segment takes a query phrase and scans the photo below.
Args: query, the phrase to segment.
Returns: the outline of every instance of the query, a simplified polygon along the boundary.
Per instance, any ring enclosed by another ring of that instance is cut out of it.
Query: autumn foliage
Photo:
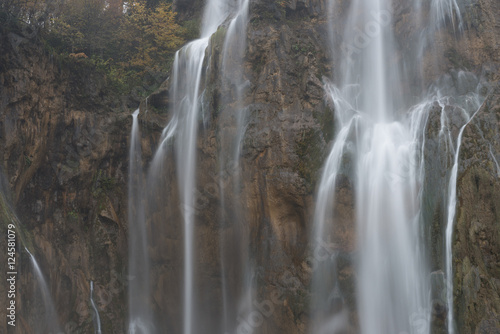
[[[130,87],[146,73],[159,72],[167,72],[175,51],[184,43],[185,29],[177,23],[170,1],[135,0],[131,1],[114,0],[3,0],[0,10],[31,26],[39,32],[39,36],[53,52],[70,60],[83,59],[69,55],[84,54],[88,62],[93,62],[106,69],[109,77],[125,88]]]

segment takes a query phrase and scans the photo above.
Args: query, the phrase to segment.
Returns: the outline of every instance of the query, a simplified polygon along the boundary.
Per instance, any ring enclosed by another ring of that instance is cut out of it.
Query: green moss
[[[73,220],[78,220],[79,216],[78,212],[74,209],[68,213],[68,217]]]
[[[316,51],[313,45],[310,43],[309,42],[305,43],[302,41],[300,40],[298,41],[292,45],[292,51],[296,54],[302,54],[306,55],[310,53],[314,54],[317,52]]]
[[[300,139],[296,141],[296,148],[295,152],[299,158],[299,162],[296,166],[298,173],[307,181],[309,190],[312,191],[317,180],[318,176],[318,171],[321,167],[324,159],[324,153],[322,136],[320,131],[316,129],[307,129],[302,132]]]
[[[101,326],[102,333],[113,333],[114,330],[112,321],[104,314],[100,314]]]
[[[156,106],[149,104],[147,107],[147,111],[150,112],[161,115],[163,114],[167,114],[168,112],[168,106],[166,105],[159,108],[156,107]]]
[[[321,129],[323,136],[324,139],[327,143],[333,140],[334,132],[334,120],[333,113],[326,105],[322,112],[313,112],[313,117],[318,121],[321,126]]]
[[[200,35],[200,27],[201,23],[199,18],[195,18],[195,19],[183,21],[181,25],[184,30],[183,35],[184,39],[188,41],[194,40],[198,38]]]
[[[27,167],[30,167],[32,164],[32,159],[26,155],[24,157],[25,159],[25,163]]]
[[[93,197],[97,200],[98,204],[98,209],[100,210],[104,209],[104,207],[107,195],[109,193],[115,188],[116,184],[116,180],[112,177],[108,177],[103,174],[103,170],[99,169],[97,173],[94,175],[93,186],[91,191]]]
[[[317,57],[318,61],[317,70],[315,74],[317,78],[321,81],[323,81],[324,77],[328,78],[331,77],[331,69],[326,66],[326,64],[330,63],[330,60],[323,55],[325,54],[318,54]]]
[[[221,25],[213,35],[211,36],[210,41],[212,47],[212,51],[214,51],[214,48],[222,49],[222,48],[227,31],[226,27],[225,27]]]
[[[310,299],[308,295],[305,291],[301,290],[297,290],[297,291],[289,296],[290,305],[290,309],[291,309],[294,316],[294,319],[295,323],[299,323],[302,315],[308,312],[309,307]]]
[[[456,49],[452,47],[445,52],[445,56],[455,68],[470,68],[471,66],[470,62],[459,54]]]
[[[21,242],[22,245],[27,248],[32,252],[33,252],[32,238],[28,232],[25,228],[20,222],[17,217],[8,204],[7,200],[4,194],[0,192],[0,224],[5,232],[8,229],[16,231],[16,238],[17,242]],[[10,228],[12,227],[8,225],[13,225],[16,227]]]

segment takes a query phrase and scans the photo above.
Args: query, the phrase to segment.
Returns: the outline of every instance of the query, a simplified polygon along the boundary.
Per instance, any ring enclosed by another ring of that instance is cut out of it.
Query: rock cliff
[[[500,296],[498,290],[500,261],[499,257],[500,217],[500,170],[498,165],[500,149],[500,88],[499,86],[485,102],[476,116],[464,131],[463,142],[460,157],[460,172],[457,186],[458,196],[456,225],[453,251],[454,255],[454,293],[458,326],[465,333],[495,333],[499,331],[500,323],[498,311],[500,304]]]
[[[108,331],[122,332],[126,309],[123,305],[127,247],[126,188],[129,112],[122,104],[122,100],[108,93],[104,77],[84,63],[62,64],[52,58],[35,36],[26,36],[22,30],[1,30],[0,39],[2,49],[0,79],[0,150],[2,158],[2,171],[6,176],[10,187],[10,203],[17,214],[26,237],[24,245],[17,238],[18,273],[18,324],[15,333],[35,333],[38,325],[44,323],[40,290],[24,246],[28,247],[38,260],[53,295],[61,327],[66,333],[91,332],[93,327],[89,301],[89,282],[95,281],[96,300],[102,312],[103,326]],[[2,321],[0,331],[7,333],[6,323]],[[2,231],[8,220],[2,219]],[[6,287],[2,284],[2,296]]]
[[[230,294],[241,294],[241,261],[247,258],[253,268],[254,300],[261,305],[270,305],[255,333],[307,333],[310,302],[311,255],[316,251],[340,253],[338,276],[341,288],[348,296],[345,307],[355,309],[354,273],[351,260],[355,256],[354,195],[348,170],[337,183],[337,202],[334,208],[335,229],[324,250],[308,249],[318,176],[335,133],[334,108],[324,98],[323,79],[335,74],[338,63],[328,48],[327,0],[251,0],[246,50],[242,66],[248,85],[242,104],[246,106],[248,123],[242,144],[241,161],[223,160],[223,154],[236,133],[237,121],[230,113],[236,102],[235,88],[225,87],[217,73],[222,63],[222,43],[226,28],[222,26],[212,38],[204,84],[208,114],[199,123],[196,218],[198,251],[196,287],[203,310],[211,310],[198,316],[199,323],[219,333],[223,304],[221,293],[222,280],[227,278]],[[11,195],[5,194],[14,207],[27,239],[26,245],[39,261],[53,295],[61,327],[67,333],[88,333],[93,331],[89,281],[95,282],[95,298],[105,333],[125,333],[127,313],[127,240],[127,174],[132,105],[108,89],[104,76],[84,62],[61,63],[47,52],[36,38],[25,36],[22,31],[0,30],[0,152]],[[457,189],[459,200],[454,241],[455,299],[458,324],[463,333],[493,333],[499,330],[499,290],[500,158],[500,93],[497,87],[464,132]],[[494,0],[460,1],[466,32],[444,29],[436,33],[437,63],[430,50],[426,57],[426,80],[425,85],[453,69],[467,68],[494,84],[500,79],[498,2]],[[181,333],[180,312],[183,258],[181,217],[176,200],[158,209],[148,223],[151,242],[153,306],[161,332]],[[148,167],[169,114],[168,81],[142,105],[140,118],[144,167]],[[19,282],[19,325],[14,333],[35,333],[41,300],[32,301],[38,286],[29,264],[29,258],[18,240]],[[443,198],[436,199],[430,195],[428,220],[433,271],[442,268]],[[405,24],[409,9],[404,1],[395,2],[398,44],[412,43],[422,23]],[[163,181],[174,196],[177,192],[174,162],[167,162]],[[198,1],[178,1],[177,8],[190,18]],[[426,166],[440,174],[443,166],[451,167],[447,156]],[[342,1],[334,15],[339,18],[334,24],[340,34],[346,1]],[[429,127],[429,154],[440,154],[431,142],[437,128]],[[356,313],[350,312],[352,333],[357,326]],[[239,186],[232,175],[235,168],[240,170]],[[225,278],[221,275],[223,265],[230,268]],[[6,285],[0,284],[0,295],[6,295]],[[2,215],[2,230],[8,220],[8,215]],[[5,322],[1,322],[0,332],[8,332]],[[436,182],[441,182],[447,175],[439,175]],[[222,197],[227,200],[224,208],[220,205]],[[6,249],[4,237],[0,246]]]

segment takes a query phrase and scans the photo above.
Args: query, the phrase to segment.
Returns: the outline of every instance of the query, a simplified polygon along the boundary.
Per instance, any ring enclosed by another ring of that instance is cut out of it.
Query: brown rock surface
[[[460,156],[459,174],[457,184],[458,204],[453,249],[455,311],[458,328],[464,333],[500,333],[500,296],[499,292],[500,276],[500,170],[498,166],[500,155],[500,86],[495,90],[485,102],[478,113],[464,131],[463,140]]]
[[[208,73],[205,83],[210,112],[206,124],[200,124],[198,147],[196,238],[197,289],[203,309],[211,310],[197,319],[203,328],[217,328],[222,311],[221,288],[221,261],[225,260],[230,292],[238,295],[242,279],[241,262],[250,259],[257,302],[272,301],[273,309],[255,333],[307,333],[309,307],[309,283],[311,272],[309,241],[317,181],[334,133],[333,112],[324,100],[322,80],[336,70],[327,47],[326,0],[269,1],[251,0],[247,47],[243,64],[244,76],[250,83],[243,100],[248,109],[248,124],[242,146],[241,189],[237,189],[231,176],[234,162],[220,159],[221,152],[234,137],[222,135],[222,128],[234,134],[237,125],[229,114],[236,103],[233,92],[223,87],[215,70],[221,66],[221,37],[215,37],[211,55],[213,73]],[[89,301],[89,280],[95,281],[95,296],[105,333],[123,333],[127,316],[127,173],[131,112],[122,100],[107,91],[102,77],[77,62],[72,69],[61,66],[33,40],[26,39],[19,33],[0,33],[0,151],[3,171],[8,177],[16,210],[30,240],[29,244],[45,273],[56,303],[61,325],[69,333],[87,333],[93,331]],[[488,106],[465,131],[458,188],[460,203],[457,219],[455,254],[463,262],[456,265],[456,311],[459,324],[472,333],[492,333],[491,328],[498,328],[498,255],[499,189],[498,176],[488,150],[500,161],[497,100],[491,97]],[[161,330],[180,333],[183,271],[181,214],[176,199],[158,206],[149,218],[153,289],[152,303]],[[468,30],[456,40],[452,31],[442,31],[438,40],[447,56],[444,64],[428,64],[438,68],[428,72],[437,75],[456,67],[466,67],[477,72],[484,71],[491,81],[498,80],[498,0],[480,0],[465,9],[464,16]],[[334,209],[335,221],[332,243],[341,254],[339,279],[351,310],[355,304],[351,256],[356,248],[355,242],[352,179],[343,174],[337,185],[337,203]],[[140,116],[145,167],[149,164],[163,126],[170,117],[167,82],[149,99],[148,112]],[[18,280],[25,293],[21,294],[18,333],[33,333],[36,317],[28,296],[34,293],[32,274],[24,275]],[[410,43],[418,28],[408,24],[406,7],[399,2],[395,9],[401,16],[397,41]],[[173,199],[178,198],[174,163],[169,162],[160,181]],[[436,234],[440,235],[441,207],[431,204]],[[343,1],[334,16],[339,18],[334,24],[340,34],[347,1]],[[19,248],[20,265],[23,272],[31,272],[27,255]],[[449,157],[445,154],[430,167],[438,171],[449,164]],[[189,6],[199,1],[179,1],[190,18]],[[440,257],[443,251],[436,246],[431,256]],[[219,207],[222,196],[228,200],[224,211]],[[438,154],[439,149],[430,147],[429,154]],[[435,259],[434,269],[441,268],[440,260]],[[0,294],[4,294],[5,286],[0,284]],[[221,260],[221,244],[225,252]]]
[[[117,332],[123,331],[125,308],[123,302],[127,247],[126,198],[127,153],[128,149],[126,129],[131,122],[129,112],[121,108],[121,101],[106,91],[104,78],[84,64],[61,65],[48,55],[36,38],[29,39],[23,36],[23,31],[8,31],[1,29],[0,36],[2,70],[0,72],[0,154],[2,158],[1,168],[8,178],[12,190],[11,203],[15,208],[26,239],[24,245],[17,238],[18,282],[18,319],[22,326],[16,326],[16,333],[33,333],[44,323],[42,303],[38,284],[23,246],[28,247],[38,260],[55,302],[61,328],[67,332],[91,332],[93,327],[89,302],[89,281],[94,280],[96,287],[96,301],[101,312],[103,328]],[[1,321],[0,332],[6,332],[6,323]],[[0,313],[4,315],[5,307]]]

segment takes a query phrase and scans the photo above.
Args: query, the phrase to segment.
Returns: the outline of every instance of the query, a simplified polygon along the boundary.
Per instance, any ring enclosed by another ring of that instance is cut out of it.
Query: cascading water
[[[194,319],[194,296],[193,292],[194,270],[194,223],[195,193],[196,145],[199,113],[200,107],[200,86],[202,75],[202,67],[205,56],[205,51],[209,43],[210,34],[206,37],[192,42],[180,51],[173,68],[181,68],[186,71],[186,77],[176,77],[180,80],[172,82],[174,94],[174,109],[180,113],[176,136],[176,159],[182,211],[184,225],[184,334],[191,334]]]
[[[30,296],[30,302],[35,306],[34,313],[36,322],[32,324],[35,333],[62,334],[63,332],[60,327],[59,318],[47,283],[40,267],[36,259],[26,246],[27,245],[25,236],[19,220],[10,204],[9,187],[8,182],[0,167],[0,223],[4,224],[14,231],[16,240],[22,245],[29,256],[35,278],[33,282],[35,290],[39,291],[41,296],[42,304],[38,304],[38,295],[34,296]],[[18,291],[22,294],[21,290]],[[16,256],[18,260],[20,259]]]
[[[195,179],[197,126],[201,101],[201,93],[202,67],[205,57],[205,51],[209,44],[210,37],[217,29],[219,25],[231,14],[229,1],[211,0],[207,5],[202,26],[201,39],[192,42],[181,50],[174,64],[174,70],[177,74],[181,68],[185,70],[186,77],[174,76],[172,87],[173,105],[179,120],[176,135],[177,169],[185,229],[184,240],[184,313],[184,333],[189,334],[193,332],[193,325],[195,311],[193,291],[194,261],[194,209],[196,199],[194,195]],[[246,25],[246,13],[248,4],[245,0],[243,9],[241,2],[236,17],[230,25],[228,33],[234,29],[242,29],[240,21]]]
[[[249,0],[238,0],[238,9],[235,16],[231,21],[227,30],[223,47],[222,72],[224,83],[234,92],[235,106],[232,110],[233,117],[236,116],[236,140],[233,141],[233,161],[239,161],[241,148],[241,143],[245,130],[246,109],[243,104],[243,96],[249,85],[248,80],[245,80],[243,72],[243,59],[246,49],[246,33],[248,21],[248,12]]]
[[[327,92],[334,104],[338,119],[341,126],[323,173],[319,189],[314,224],[316,238],[323,236],[329,227],[325,225],[332,213],[329,207],[334,200],[335,182],[341,168],[342,158],[346,138],[352,124],[356,124],[355,134],[349,145],[354,146],[354,178],[356,198],[357,238],[359,253],[357,264],[358,278],[357,283],[359,316],[361,332],[387,334],[411,330],[410,316],[426,306],[426,273],[417,247],[419,237],[417,225],[419,220],[418,188],[421,181],[415,162],[420,155],[419,146],[413,137],[412,124],[401,121],[397,111],[402,104],[398,69],[391,64],[396,49],[391,30],[392,15],[391,2],[381,0],[355,0],[351,4],[346,22],[343,40],[342,71],[336,84],[327,86]],[[330,305],[332,296],[324,292],[336,284],[332,279],[325,287],[327,271],[334,272],[335,263],[329,264],[321,263],[321,269],[316,264],[313,279],[313,292],[316,298],[323,298],[321,305]],[[320,324],[313,330],[318,333],[328,333],[339,329],[346,319],[339,318],[337,322],[333,321],[339,315],[327,312],[321,315]],[[366,40],[356,49],[350,46],[360,44],[358,32],[365,30],[368,34],[363,36]]]
[[[95,303],[93,296],[94,290],[94,285],[93,281],[90,281],[90,297],[89,297],[92,308],[94,313],[93,318],[94,324],[95,334],[102,334],[101,328],[101,324],[99,312],[96,304]]]
[[[462,19],[460,11],[458,4],[456,0],[432,0],[431,5],[431,13],[434,26],[437,27],[444,25],[447,19],[450,19],[454,28],[456,27],[455,16],[458,21],[458,28],[461,29],[462,27]]]
[[[189,43],[176,53],[170,80],[170,105],[172,109],[171,117],[162,134],[159,147],[154,155],[147,177],[146,207],[144,216],[139,219],[144,222],[167,207],[166,202],[173,200],[172,194],[163,189],[166,185],[160,185],[159,180],[163,180],[170,167],[169,162],[175,161],[178,194],[183,228],[183,253],[184,257],[182,303],[182,333],[189,334],[200,331],[197,327],[199,307],[195,290],[195,264],[196,258],[195,235],[195,212],[197,205],[196,184],[197,158],[197,136],[203,101],[205,71],[211,71],[204,68],[204,64],[211,62],[206,57],[211,37],[217,30],[231,15],[235,15],[229,26],[227,40],[231,39],[230,44],[238,50],[230,53],[232,57],[242,57],[245,43],[239,38],[245,33],[248,7],[248,1],[209,0],[205,8],[201,30],[201,38]],[[238,102],[243,91],[242,74],[235,77],[238,85]],[[244,114],[241,110],[238,124],[239,133],[244,131]],[[231,151],[231,156],[239,155],[239,143]],[[137,295],[129,303],[136,303]],[[140,200],[130,202],[140,205]],[[149,297],[149,292],[142,294]],[[238,112],[242,109],[238,104]],[[131,158],[134,153],[131,148]],[[136,208],[135,212],[142,212]],[[160,231],[155,230],[155,235]],[[130,273],[132,280],[134,275]],[[151,332],[150,327],[147,332]]]
[[[138,121],[139,109],[132,114],[133,120],[130,147],[128,196],[129,205],[128,206],[129,228],[129,283],[128,287],[129,313],[129,334],[150,333],[153,331],[149,295],[150,291],[149,274],[150,268],[149,263],[147,231],[144,206],[142,159],[141,146]]]
[[[418,92],[411,97],[404,97],[402,78],[409,78],[421,72],[422,65],[400,67],[393,56],[401,52],[393,37],[391,0],[353,0],[350,5],[344,26],[345,32],[340,41],[331,33],[332,50],[341,50],[339,71],[333,83],[326,83],[325,90],[334,107],[338,130],[319,183],[311,244],[315,250],[336,245],[326,243],[325,237],[331,238],[335,219],[332,205],[335,201],[336,183],[340,175],[347,175],[354,183],[357,229],[357,249],[355,265],[357,273],[357,307],[361,332],[379,334],[430,333],[429,269],[425,259],[422,210],[422,191],[425,176],[424,165],[425,130],[432,103],[451,103],[438,92]],[[311,328],[313,333],[334,333],[349,326],[343,298],[337,282],[337,252],[333,249],[325,249],[329,257],[314,255],[312,287],[313,303]],[[449,187],[448,220],[446,235],[446,258],[448,287],[451,283],[451,238],[455,208],[456,172],[459,146],[458,143]],[[461,18],[456,1],[432,1],[430,10],[434,27],[426,32],[431,36],[449,18]],[[453,333],[452,291],[448,288],[448,333]],[[468,120],[470,110],[477,110],[479,104],[462,101],[465,105],[471,104],[465,114]],[[330,21],[337,6],[333,0],[329,4]],[[426,96],[423,101],[411,107],[414,96]],[[421,35],[421,45],[425,47],[429,36]],[[451,133],[447,132],[447,142],[453,142]],[[457,137],[459,143],[465,124]],[[339,299],[344,311],[339,310]],[[446,92],[458,97],[456,92]],[[335,26],[331,20],[330,30]],[[355,165],[348,168],[345,163]]]
[[[426,271],[422,266],[417,248],[419,238],[417,225],[419,220],[418,188],[421,182],[416,175],[415,160],[418,155],[416,149],[418,144],[414,142],[409,130],[402,122],[376,124],[363,137],[357,172],[358,181],[357,189],[358,239],[360,252],[358,280],[360,324],[362,332],[387,333],[411,332],[410,316],[426,306]]]
[[[445,258],[446,288],[447,316],[447,326],[449,334],[454,334],[456,331],[454,317],[453,284],[453,261],[452,254],[454,225],[457,200],[457,187],[458,165],[462,136],[465,129],[480,108],[481,100],[479,93],[477,92],[466,96],[465,107],[458,107],[466,122],[461,126],[456,143],[456,147],[454,150],[449,128],[443,124],[449,124],[449,119],[446,123],[442,121],[442,129],[440,133],[441,136],[446,136],[448,140],[448,145],[453,153],[453,163],[448,184],[448,188],[447,219],[445,233]],[[445,116],[445,109],[443,105],[442,115]],[[462,74],[463,76],[463,71],[459,75],[459,81]]]
[[[446,290],[447,298],[447,304],[448,308],[447,319],[448,333],[451,334],[455,333],[454,317],[453,310],[453,288],[452,245],[452,240],[454,223],[456,208],[456,187],[458,167],[458,156],[459,158],[461,140],[463,132],[468,122],[462,126],[457,142],[457,147],[454,156],[454,161],[451,174],[448,188],[449,188],[447,224],[446,223],[445,240],[446,252],[445,256],[446,260],[446,268],[447,292]]]
[[[347,312],[341,312],[339,313],[334,310],[336,302],[343,297],[339,294],[336,280],[334,278],[336,275],[336,263],[335,254],[333,249],[328,249],[329,245],[328,240],[324,240],[327,234],[327,239],[331,239],[328,223],[333,213],[332,203],[335,201],[335,190],[337,178],[340,172],[341,165],[344,154],[349,152],[348,138],[351,132],[355,130],[356,124],[359,118],[353,117],[348,123],[342,126],[335,140],[334,144],[326,161],[318,191],[313,225],[314,227],[312,245],[316,245],[313,254],[313,286],[312,311],[313,319],[311,329],[312,333],[321,334],[333,333],[347,328]],[[334,104],[338,107],[338,102]]]
[[[223,44],[221,73],[223,89],[226,93],[223,103],[226,107],[219,113],[219,135],[221,146],[219,154],[219,184],[221,203],[221,215],[220,219],[223,226],[233,226],[229,230],[230,235],[223,229],[220,236],[221,272],[224,317],[223,321],[224,333],[235,332],[237,324],[232,323],[229,319],[237,320],[238,316],[243,318],[252,311],[252,293],[250,261],[248,257],[248,233],[244,218],[240,185],[240,158],[241,144],[246,128],[246,109],[243,103],[243,98],[249,81],[244,79],[242,62],[246,47],[246,33],[248,18],[248,0],[238,0],[236,14],[229,24]],[[240,278],[242,286],[236,287],[236,291],[232,291],[229,281],[234,273]],[[239,301],[238,305],[232,305],[234,300]]]
[[[494,163],[495,163],[497,174],[498,177],[500,177],[500,166],[497,159],[496,158],[491,148],[491,145],[489,151],[490,152],[490,156],[491,156]]]
[[[319,249],[326,247],[327,257],[315,253],[312,283],[312,333],[335,333],[351,326],[342,290],[336,279],[338,257],[342,256],[325,238],[332,238],[337,183],[341,176],[352,179],[355,194],[357,237],[357,252],[355,257],[357,310],[361,332],[377,334],[430,333],[430,273],[425,258],[422,221],[422,191],[425,181],[424,163],[425,131],[430,111],[435,103],[449,104],[439,91],[415,93],[426,98],[412,107],[414,97],[403,96],[409,86],[402,80],[421,72],[422,64],[406,68],[398,64],[396,54],[404,52],[399,49],[394,37],[391,0],[352,0],[340,40],[331,34],[332,50],[341,50],[339,71],[333,81],[325,83],[325,90],[335,109],[337,134],[323,170],[317,194],[312,245]],[[147,223],[173,207],[167,205],[178,194],[183,231],[183,246],[182,333],[189,334],[200,332],[201,305],[195,285],[197,252],[195,244],[195,216],[198,198],[196,189],[198,128],[203,109],[204,79],[209,71],[210,40],[221,24],[229,20],[223,45],[220,75],[223,107],[219,112],[219,175],[226,174],[227,178],[219,178],[221,206],[221,226],[236,225],[231,232],[221,231],[220,241],[223,317],[221,330],[225,332],[239,332],[237,320],[252,312],[252,280],[246,227],[241,209],[241,168],[239,164],[242,141],[246,128],[246,110],[244,102],[248,82],[244,79],[242,61],[246,46],[246,32],[248,17],[248,0],[209,0],[206,6],[200,39],[191,42],[176,53],[170,83],[170,105],[173,110],[149,169],[146,187],[142,185],[141,153],[137,119],[138,111],[134,112],[130,153],[129,200],[134,206],[129,213],[131,228],[138,228],[130,239],[130,332],[150,333],[155,331],[150,309]],[[421,48],[425,48],[429,36],[437,31],[449,17],[461,18],[456,1],[435,0],[430,4],[433,27],[422,37]],[[463,126],[458,137],[449,187],[449,205],[446,235],[446,280],[452,279],[449,253],[454,213],[454,198],[459,147]],[[176,176],[175,192],[158,196],[165,185],[159,181],[175,168]],[[453,334],[452,300],[448,292],[448,326]],[[453,146],[452,132],[443,131],[448,148]],[[446,114],[443,106],[442,125],[446,129]],[[230,286],[229,279],[239,280],[236,288]],[[331,15],[336,7],[332,0],[329,6]],[[466,111],[467,120],[472,113]]]
[[[62,334],[63,332],[60,327],[58,317],[51,294],[43,274],[35,258],[29,250],[25,248],[26,252],[29,254],[32,265],[39,287],[42,297],[44,307],[45,317],[45,325],[37,324],[37,333],[41,333]]]

